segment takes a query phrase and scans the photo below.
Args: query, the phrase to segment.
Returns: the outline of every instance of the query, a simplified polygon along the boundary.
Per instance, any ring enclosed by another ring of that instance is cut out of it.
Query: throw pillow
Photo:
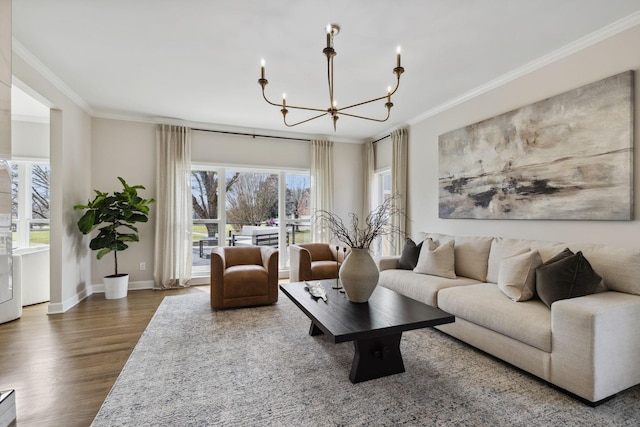
[[[398,264],[398,269],[412,270],[416,267],[420,252],[423,242],[416,244],[411,238],[407,238],[401,255]]]
[[[500,261],[504,258],[513,255],[520,250],[526,252],[530,250],[530,240],[506,239],[497,237],[492,240],[488,260],[486,282],[497,283],[499,270]]]
[[[571,255],[567,254],[568,248],[566,250],[554,257],[536,270],[536,291],[541,300],[550,308],[555,301],[588,295],[594,293],[602,279],[593,269],[581,251]],[[559,258],[554,261],[554,258]]]
[[[529,300],[534,296],[535,292],[536,269],[543,263],[537,250],[532,250],[521,254],[516,254],[502,259],[499,266],[498,283],[499,289],[508,297],[516,302]]]
[[[423,244],[420,253],[417,264],[413,271],[417,273],[437,276],[454,279],[456,278],[455,270],[454,241],[449,241],[439,245],[429,239],[427,244]]]

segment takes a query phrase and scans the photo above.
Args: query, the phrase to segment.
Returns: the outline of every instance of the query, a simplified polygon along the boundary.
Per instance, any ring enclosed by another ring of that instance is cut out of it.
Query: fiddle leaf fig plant
[[[100,226],[98,235],[90,241],[90,248],[97,251],[97,259],[101,259],[110,252],[114,252],[115,272],[114,276],[118,276],[118,268],[117,253],[128,248],[127,242],[139,242],[138,228],[133,224],[148,222],[149,205],[156,201],[152,199],[145,199],[139,196],[137,191],[146,187],[139,185],[129,186],[122,177],[117,177],[123,186],[123,190],[111,194],[95,190],[96,197],[85,205],[75,205],[73,210],[87,210],[78,221],[78,228],[85,236]]]

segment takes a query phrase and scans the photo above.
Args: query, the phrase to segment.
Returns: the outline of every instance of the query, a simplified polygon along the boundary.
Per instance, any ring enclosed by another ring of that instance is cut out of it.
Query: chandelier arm
[[[327,109],[314,108],[306,107],[294,106],[287,104],[285,108],[290,109],[305,110],[310,111],[323,112],[324,114],[328,113]],[[276,106],[278,106],[282,107],[282,104],[276,104]]]
[[[263,97],[265,101],[271,105],[279,107],[283,107],[283,106],[280,102],[280,104],[272,102],[267,98],[265,92],[263,88],[262,93]],[[288,105],[287,107],[289,107]]]
[[[286,107],[288,109],[295,109],[313,111],[323,112],[326,114],[327,109],[312,108],[295,106],[287,104]],[[271,105],[278,107],[284,107],[282,103],[275,103],[270,101],[266,96],[263,89],[262,93],[264,100]]]
[[[397,83],[395,89],[386,95],[373,99],[350,105],[345,107],[339,108],[338,107],[337,112],[341,112],[345,110],[363,105],[374,102],[382,100],[391,96],[398,90],[400,82],[400,78],[398,76]]]
[[[378,122],[384,122],[388,120],[390,116],[390,110],[389,108],[386,118],[382,119],[378,119],[357,115],[341,112],[340,115],[342,115],[356,118],[368,120]]]
[[[387,95],[381,97],[362,102],[336,109],[338,110],[336,111],[344,115],[343,111],[352,108],[356,107],[370,103],[382,100],[387,98]]]
[[[325,113],[309,118],[305,120],[300,121],[292,124],[288,124],[286,120],[286,117],[284,117],[284,124],[288,127],[292,127],[311,121],[324,116],[328,114],[326,111]]]

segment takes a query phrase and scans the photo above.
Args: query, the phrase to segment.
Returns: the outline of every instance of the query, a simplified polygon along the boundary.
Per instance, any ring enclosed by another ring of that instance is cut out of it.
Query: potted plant
[[[146,188],[141,185],[129,186],[122,177],[117,177],[123,186],[123,190],[111,194],[95,190],[96,197],[85,205],[75,205],[73,210],[87,210],[78,221],[78,226],[81,232],[86,235],[99,227],[99,233],[90,242],[90,248],[97,251],[97,260],[102,259],[107,253],[114,252],[115,273],[104,277],[105,298],[110,299],[124,298],[127,294],[128,284],[128,274],[118,274],[118,266],[117,253],[128,248],[127,242],[136,242],[140,240],[136,223],[144,223],[148,221],[149,205],[156,201],[152,199],[143,199],[138,195],[137,190]]]
[[[339,276],[348,298],[352,302],[362,303],[367,301],[377,286],[379,275],[378,268],[370,253],[370,247],[377,238],[387,235],[402,234],[398,227],[394,226],[391,219],[394,215],[405,215],[402,211],[395,206],[396,200],[400,197],[396,195],[388,198],[381,204],[367,215],[362,226],[358,216],[353,213],[349,214],[350,220],[348,226],[337,214],[324,210],[317,210],[315,215],[321,226],[329,229],[335,240],[340,241],[352,249],[340,268]]]

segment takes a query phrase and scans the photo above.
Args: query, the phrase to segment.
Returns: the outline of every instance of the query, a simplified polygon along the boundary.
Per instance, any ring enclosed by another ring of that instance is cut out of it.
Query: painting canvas
[[[633,71],[628,71],[556,96],[439,136],[439,218],[504,219],[605,220],[631,220],[633,215]]]

